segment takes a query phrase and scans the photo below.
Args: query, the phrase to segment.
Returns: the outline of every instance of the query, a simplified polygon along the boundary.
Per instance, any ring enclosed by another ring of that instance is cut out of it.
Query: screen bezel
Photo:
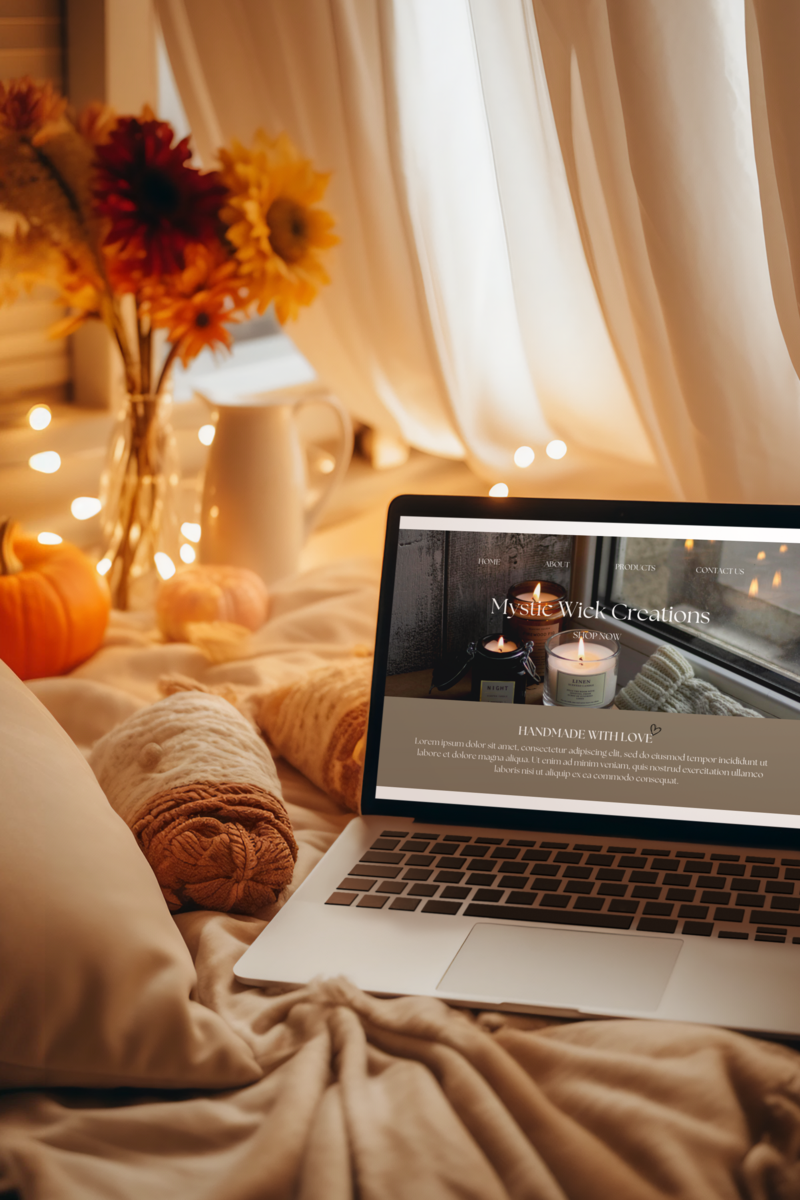
[[[394,498],[388,510],[363,777],[361,810],[364,815],[398,816],[426,823],[531,830],[616,839],[644,839],[800,849],[800,829],[729,823],[563,813],[546,809],[526,810],[508,808],[377,799],[376,790],[400,520],[404,516],[447,518],[570,521],[586,523],[588,536],[594,523],[666,524],[788,529],[800,529],[800,507],[794,506],[612,501],[403,495]]]

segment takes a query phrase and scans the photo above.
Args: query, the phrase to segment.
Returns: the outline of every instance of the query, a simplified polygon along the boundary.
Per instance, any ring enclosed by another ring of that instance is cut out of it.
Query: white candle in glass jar
[[[484,644],[484,649],[499,653],[509,653],[518,650],[517,643],[505,640],[502,636],[498,639],[492,639]]]
[[[604,707],[612,702],[616,689],[618,655],[617,650],[593,641],[586,641],[582,638],[577,641],[564,643],[552,649],[548,654],[547,668],[549,693],[554,703],[565,706],[581,706]]]

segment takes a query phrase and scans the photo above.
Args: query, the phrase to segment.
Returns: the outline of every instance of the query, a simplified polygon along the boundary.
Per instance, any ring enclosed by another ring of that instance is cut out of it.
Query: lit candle
[[[569,632],[552,637],[547,644],[547,684],[545,702],[556,705],[571,706],[605,707],[611,704],[615,697],[619,651],[617,643],[609,645],[593,639],[590,635],[580,634],[576,641],[573,632]]]
[[[510,640],[506,641],[501,635],[499,638],[489,640],[484,643],[484,649],[498,653],[508,653],[516,651],[518,647],[516,642]]]
[[[535,604],[538,612],[546,605],[557,602],[559,598],[554,592],[541,592],[541,585],[539,582],[532,592],[525,592],[518,594],[515,598],[516,603]]]

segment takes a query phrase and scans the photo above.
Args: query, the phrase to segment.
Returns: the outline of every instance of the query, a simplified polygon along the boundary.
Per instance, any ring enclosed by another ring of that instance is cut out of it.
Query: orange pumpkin
[[[0,657],[22,680],[65,673],[88,658],[102,642],[110,610],[109,588],[87,557],[74,546],[64,543],[55,546],[40,545],[36,539],[19,533],[9,520],[0,523]]]
[[[160,585],[156,608],[159,628],[167,638],[178,641],[185,640],[187,624],[221,621],[254,630],[258,629],[267,620],[269,599],[267,587],[258,575],[246,568],[218,565],[197,565],[181,571]]]

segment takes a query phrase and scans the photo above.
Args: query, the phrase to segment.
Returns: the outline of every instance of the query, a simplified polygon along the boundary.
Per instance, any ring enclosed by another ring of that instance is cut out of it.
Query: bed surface
[[[26,1200],[162,1200],[254,1200],[260,1198],[440,1197],[649,1200],[656,1197],[779,1199],[800,1196],[800,1057],[793,1049],[710,1028],[627,1021],[560,1022],[459,1012],[431,999],[375,1000],[341,980],[329,980],[281,997],[234,983],[232,965],[272,915],[267,910],[257,919],[200,911],[174,918],[196,964],[198,983],[194,998],[214,1010],[249,1044],[265,1074],[259,1082],[233,1092],[175,1093],[65,1090],[0,1093],[0,1197],[15,1191]],[[371,648],[377,602],[378,571],[373,563],[351,562],[317,570],[274,589],[271,619],[236,660],[215,664],[190,645],[161,643],[150,614],[114,615],[103,649],[70,677],[32,682],[31,688],[84,751],[136,708],[159,699],[158,679],[180,673],[210,687],[233,686],[243,695],[280,685],[323,663]],[[300,849],[293,887],[300,884],[350,817],[295,770],[279,759],[279,773]]]

